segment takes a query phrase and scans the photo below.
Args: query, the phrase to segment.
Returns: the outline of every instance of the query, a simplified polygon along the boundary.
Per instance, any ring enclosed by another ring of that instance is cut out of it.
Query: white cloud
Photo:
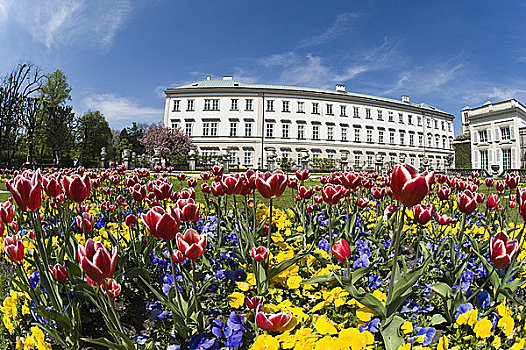
[[[343,13],[338,15],[330,27],[320,34],[311,37],[303,40],[298,44],[298,47],[307,47],[322,44],[338,36],[343,30],[347,28],[348,24],[354,19],[359,18],[359,15],[354,13]]]
[[[85,46],[106,47],[112,43],[116,34],[121,27],[126,17],[131,10],[130,0],[118,0],[114,1],[98,0],[20,0],[14,1],[0,0],[0,24],[2,20],[11,30],[19,32],[23,31],[29,33],[35,42],[41,43],[48,49],[78,45]]]
[[[140,123],[157,123],[163,120],[164,109],[160,108],[145,107],[140,105],[136,100],[112,94],[96,94],[84,98],[81,103],[85,110],[97,110],[104,114],[106,119],[112,128],[121,129],[125,127],[130,126],[133,121]]]

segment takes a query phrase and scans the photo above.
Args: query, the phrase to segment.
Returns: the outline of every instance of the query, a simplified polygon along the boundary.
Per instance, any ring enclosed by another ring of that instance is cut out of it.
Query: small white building
[[[461,110],[463,131],[469,131],[471,136],[472,167],[476,169],[484,169],[491,173],[493,165],[498,166],[498,173],[508,169],[517,169],[525,167],[524,148],[526,145],[523,139],[526,135],[526,107],[515,99],[511,99],[495,103],[489,101],[479,107],[471,108],[468,106]]]
[[[163,125],[170,128],[179,128],[192,138],[201,156],[229,156],[231,164],[242,168],[267,166],[269,159],[289,159],[300,167],[304,158],[346,159],[350,167],[355,169],[374,168],[376,162],[391,164],[404,161],[418,167],[425,167],[443,171],[453,158],[452,142],[454,135],[453,122],[454,116],[425,103],[413,103],[408,96],[403,96],[400,100],[348,92],[343,85],[337,85],[334,90],[277,85],[245,84],[226,76],[221,80],[212,80],[209,75],[205,80],[165,90],[166,99]]]

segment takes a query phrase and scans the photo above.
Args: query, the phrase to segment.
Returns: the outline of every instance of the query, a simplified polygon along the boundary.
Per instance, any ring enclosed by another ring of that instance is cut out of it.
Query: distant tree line
[[[193,147],[190,139],[179,130],[171,131],[160,126],[134,122],[131,127],[125,128],[120,131],[111,129],[103,114],[99,111],[89,111],[80,116],[76,116],[70,103],[72,87],[68,83],[66,75],[59,69],[49,74],[43,74],[39,67],[31,62],[24,62],[15,66],[11,72],[0,78],[0,167],[19,167],[25,164],[72,166],[76,158],[79,164],[87,167],[98,166],[101,150],[105,146],[107,154],[106,159],[120,161],[123,149],[129,149],[139,155],[150,153],[153,144],[163,149],[163,155],[175,155],[188,154],[189,149]],[[157,136],[163,140],[156,140]]]

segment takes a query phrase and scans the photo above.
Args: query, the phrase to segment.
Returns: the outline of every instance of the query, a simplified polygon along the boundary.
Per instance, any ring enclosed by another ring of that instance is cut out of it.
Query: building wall
[[[229,91],[215,92],[210,89],[196,89],[192,91],[177,92],[173,89],[167,93],[164,122],[167,127],[179,127],[185,132],[187,123],[192,125],[191,135],[201,154],[222,154],[228,149],[236,155],[235,161],[242,167],[257,167],[263,153],[264,165],[269,154],[274,152],[278,158],[288,157],[298,163],[303,151],[307,151],[310,158],[327,158],[340,159],[344,153],[348,155],[349,164],[358,168],[368,165],[379,155],[387,162],[401,162],[400,156],[420,168],[424,154],[431,160],[433,169],[444,169],[445,157],[453,154],[452,145],[454,133],[452,117],[423,109],[408,108],[379,101],[353,100],[347,97],[312,94],[306,92],[260,91],[238,92],[233,89]],[[205,110],[205,100],[218,100],[218,110]],[[252,124],[252,136],[245,136],[245,126],[248,122]],[[245,152],[252,152],[251,164],[245,163]],[[217,132],[215,136],[210,135],[212,123],[217,123]],[[187,111],[188,100],[194,100],[194,111]],[[252,99],[252,110],[246,110],[246,99]],[[231,136],[231,123],[237,124],[237,133]],[[237,109],[232,108],[232,99],[237,99]],[[179,110],[174,110],[175,101],[179,101]],[[283,137],[284,128],[288,128],[288,137]],[[269,110],[269,100],[274,105]],[[209,136],[204,135],[208,126]],[[342,106],[346,108],[342,116]],[[262,143],[262,131],[265,136]],[[299,135],[303,129],[304,136]]]
[[[491,172],[491,166],[495,164],[499,166],[499,172],[508,169],[517,169],[522,166],[520,157],[521,153],[521,145],[519,139],[519,129],[526,126],[526,109],[515,100],[501,102],[494,104],[487,104],[481,107],[468,110],[467,112],[469,129],[471,134],[472,154],[473,168],[483,168]]]

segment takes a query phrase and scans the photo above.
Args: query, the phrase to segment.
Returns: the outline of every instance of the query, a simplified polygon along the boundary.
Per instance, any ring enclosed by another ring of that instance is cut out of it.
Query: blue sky
[[[0,74],[5,75],[18,62],[30,59],[48,73],[58,68],[66,73],[73,88],[71,103],[78,114],[95,108],[103,112],[113,128],[121,128],[135,121],[151,123],[161,121],[164,107],[163,89],[202,79],[210,73],[215,79],[227,74],[245,83],[285,84],[333,89],[335,83],[346,83],[348,91],[398,98],[405,93],[415,102],[426,102],[457,116],[455,127],[457,135],[460,130],[459,110],[467,104],[478,107],[489,98],[493,101],[512,98],[526,103],[526,1],[286,1],[246,1],[89,0],[0,0]]]

